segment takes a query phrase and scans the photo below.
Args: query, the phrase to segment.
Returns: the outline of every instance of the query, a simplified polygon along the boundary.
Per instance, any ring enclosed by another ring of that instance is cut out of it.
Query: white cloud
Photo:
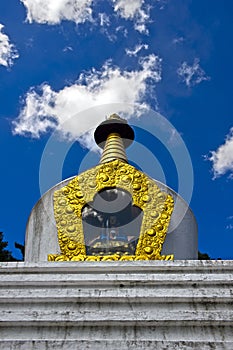
[[[14,45],[10,43],[9,37],[5,34],[2,31],[4,27],[1,23],[0,25],[0,65],[7,67],[11,66],[13,64],[13,60],[19,57],[17,50],[16,50]]]
[[[57,92],[53,91],[51,87],[46,83],[41,86],[39,91],[34,88],[28,91],[25,98],[24,105],[19,116],[13,123],[13,133],[36,138],[52,129],[58,130],[63,137],[68,137],[72,139],[77,139],[88,148],[92,146],[90,142],[91,137],[82,135],[102,121],[104,116],[113,113],[127,113],[139,116],[144,109],[148,107],[143,101],[149,89],[149,81],[155,83],[161,81],[161,59],[154,55],[150,55],[143,58],[139,61],[141,69],[133,71],[121,71],[119,67],[111,66],[111,62],[107,62],[99,72],[93,69],[90,73],[81,74],[79,78],[75,84],[68,86]],[[91,107],[104,106],[100,114],[90,111]],[[113,105],[118,103],[122,105]]]
[[[128,33],[127,27],[126,29],[124,26],[117,26],[115,31],[117,32],[115,33],[122,33],[124,37],[127,37]]]
[[[77,24],[92,20],[92,0],[19,0],[23,3],[27,10],[27,20],[31,23],[34,21],[38,23],[46,23],[52,25],[60,23],[63,20],[67,20],[75,22]]]
[[[105,13],[99,13],[100,26],[109,26],[110,24],[110,20],[109,16]]]
[[[136,45],[134,49],[131,50],[126,48],[125,51],[128,56],[137,56],[138,52],[142,50],[143,49],[147,50],[149,46],[146,44],[140,44]]]
[[[129,1],[121,0],[113,0],[114,8],[114,10],[119,12],[120,16],[126,19],[132,19],[137,16],[138,12],[140,11],[142,6],[144,2],[144,0],[127,0]]]
[[[199,59],[195,58],[194,61],[193,65],[188,65],[188,63],[187,62],[183,62],[179,68],[177,69],[177,73],[178,75],[185,84],[189,87],[196,85],[205,80],[210,80],[210,79],[206,74],[199,64]]]
[[[143,6],[144,4],[144,0],[112,0],[114,5],[114,11],[118,13],[122,18],[129,20],[133,20],[134,22],[134,28],[141,33],[148,34],[148,31],[146,27],[146,23],[149,19],[149,7],[147,6],[148,7]]]
[[[169,0],[156,0],[156,1],[159,5],[159,9],[162,10],[164,10],[165,6],[167,5]]]
[[[73,48],[70,46],[66,46],[63,50],[63,52],[73,51]]]
[[[100,25],[100,32],[106,35],[109,40],[113,42],[117,40],[117,36],[114,31],[114,35],[113,32],[110,27],[111,21],[110,16],[109,16],[105,13],[100,13],[98,14],[99,22],[100,23],[96,22]]]
[[[212,162],[212,168],[214,175],[214,179],[227,173],[228,172],[230,172],[230,178],[233,177],[233,126],[230,130],[228,135],[226,136],[225,143],[219,146],[219,148],[215,151],[211,151],[211,156],[205,158],[208,160]]]
[[[229,223],[226,225],[226,229],[231,230],[233,230],[233,223]],[[227,220],[233,220],[233,216],[229,216],[228,218],[227,216]]]
[[[172,40],[172,43],[176,45],[179,44],[183,43],[185,39],[183,38],[185,37],[180,36],[182,37],[177,37]]]

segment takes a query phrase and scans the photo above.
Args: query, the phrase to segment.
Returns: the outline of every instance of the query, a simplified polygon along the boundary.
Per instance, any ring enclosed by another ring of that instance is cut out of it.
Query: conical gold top
[[[95,131],[95,138],[96,142],[100,147],[104,149],[102,155],[100,163],[105,163],[117,159],[127,162],[127,158],[125,148],[129,146],[132,142],[134,138],[134,132],[132,128],[128,125],[127,121],[116,114],[112,114],[109,118],[100,124]]]
[[[123,123],[127,123],[125,119],[121,118],[118,114],[115,113],[111,115],[106,119],[109,120],[117,120]]]

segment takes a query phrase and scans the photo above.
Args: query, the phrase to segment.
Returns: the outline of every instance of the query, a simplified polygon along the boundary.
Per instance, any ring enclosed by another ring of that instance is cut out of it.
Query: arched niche
[[[133,205],[132,196],[129,192],[123,189],[115,187],[109,187],[100,191],[94,196],[93,201],[89,202],[83,208],[82,213],[83,231],[87,255],[107,255],[116,253],[134,255],[140,232],[143,216],[143,210],[137,206]]]

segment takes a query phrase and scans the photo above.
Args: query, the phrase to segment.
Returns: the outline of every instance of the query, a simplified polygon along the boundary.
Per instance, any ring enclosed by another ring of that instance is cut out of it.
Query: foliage
[[[5,249],[8,245],[8,242],[4,241],[3,240],[3,232],[0,232],[0,260],[1,262],[6,261],[16,261],[16,260],[12,255],[12,254],[9,250]]]
[[[198,253],[198,260],[211,260],[211,259],[207,253],[201,253],[199,250]]]

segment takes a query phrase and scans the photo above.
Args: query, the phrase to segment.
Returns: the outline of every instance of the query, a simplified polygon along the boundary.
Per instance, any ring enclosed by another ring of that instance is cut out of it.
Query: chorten
[[[0,297],[0,349],[34,350],[55,349],[110,350],[153,349],[233,349],[232,319],[233,261],[197,261],[197,225],[193,214],[186,202],[173,190],[134,167],[128,162],[125,149],[133,146],[134,132],[127,122],[115,114],[96,127],[95,140],[103,150],[100,163],[91,169],[59,183],[45,193],[32,210],[27,227],[25,262],[8,262],[1,264],[0,273],[1,292]]]
[[[153,179],[129,163],[126,154],[126,148],[132,144],[134,139],[134,131],[128,123],[117,114],[113,114],[96,128],[94,135],[96,142],[103,150],[99,164],[92,168],[72,178],[63,181],[50,190],[42,197],[33,210],[28,222],[26,242],[26,261],[101,261],[154,260],[193,259],[197,258],[197,228],[195,219],[190,209],[180,196],[165,185]]]

